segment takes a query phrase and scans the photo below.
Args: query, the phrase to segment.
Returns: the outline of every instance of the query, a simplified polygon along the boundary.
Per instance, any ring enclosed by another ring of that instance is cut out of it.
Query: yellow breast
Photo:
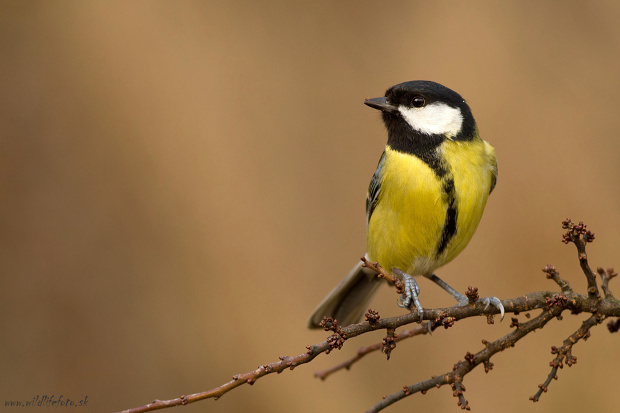
[[[446,173],[442,178],[418,157],[393,150],[386,146],[384,165],[381,176],[381,187],[378,202],[368,224],[367,245],[368,256],[389,271],[398,268],[412,275],[429,274],[455,257],[463,250],[474,234],[483,212],[490,189],[495,167],[494,150],[487,143],[478,138],[471,141],[458,141],[446,140],[438,149]],[[456,231],[450,237],[442,252],[437,254],[446,222],[446,217],[450,201],[456,212]],[[446,192],[445,185],[448,179],[454,180],[454,191],[451,198]]]

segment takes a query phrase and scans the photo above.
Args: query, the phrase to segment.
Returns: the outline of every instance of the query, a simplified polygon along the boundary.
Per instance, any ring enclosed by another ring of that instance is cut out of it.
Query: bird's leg
[[[453,297],[455,298],[459,306],[463,306],[469,304],[469,299],[464,295],[460,293],[436,275],[434,274],[424,276],[443,289],[447,292]]]
[[[460,293],[436,275],[435,274],[425,275],[424,276],[439,286],[455,298],[459,306],[469,305],[469,299],[464,295]],[[505,318],[504,317],[505,311],[503,306],[500,300],[496,297],[483,297],[479,298],[477,302],[480,302],[485,305],[485,310],[491,305],[498,309],[501,314],[501,319]]]
[[[420,289],[417,283],[413,277],[397,268],[394,268],[393,271],[394,274],[400,277],[404,285],[404,291],[400,298],[399,307],[404,308],[411,309],[412,303],[416,307],[418,315],[418,321],[422,322],[423,313],[423,309],[419,300],[418,296],[420,293]]]

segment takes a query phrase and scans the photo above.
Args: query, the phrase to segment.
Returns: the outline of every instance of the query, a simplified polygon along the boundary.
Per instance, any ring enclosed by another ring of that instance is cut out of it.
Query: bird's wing
[[[367,194],[366,201],[367,226],[370,221],[371,216],[378,202],[380,193],[381,185],[381,177],[385,159],[385,152],[383,152],[378,164],[377,168],[371,179]]]
[[[490,169],[491,175],[491,185],[489,195],[493,190],[496,184],[498,175],[498,169],[496,157],[494,148],[487,142],[485,140],[485,149],[486,153],[489,158],[491,167]]]

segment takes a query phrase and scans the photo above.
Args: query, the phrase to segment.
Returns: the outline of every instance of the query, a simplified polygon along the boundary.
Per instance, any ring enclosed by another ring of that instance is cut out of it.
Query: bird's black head
[[[416,151],[434,149],[446,139],[459,140],[470,140],[474,138],[476,126],[471,110],[463,98],[456,92],[440,84],[430,81],[410,81],[395,85],[387,90],[384,97],[367,99],[364,103],[371,107],[382,111],[382,116],[388,132],[388,144],[394,149],[412,152],[411,146],[416,146]]]

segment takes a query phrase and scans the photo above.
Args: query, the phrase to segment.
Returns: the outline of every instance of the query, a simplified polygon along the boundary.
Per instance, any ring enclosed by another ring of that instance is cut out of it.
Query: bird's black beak
[[[386,97],[377,97],[379,98],[366,99],[363,103],[372,108],[391,113],[398,113],[398,107],[396,106],[390,105],[387,101]]]

